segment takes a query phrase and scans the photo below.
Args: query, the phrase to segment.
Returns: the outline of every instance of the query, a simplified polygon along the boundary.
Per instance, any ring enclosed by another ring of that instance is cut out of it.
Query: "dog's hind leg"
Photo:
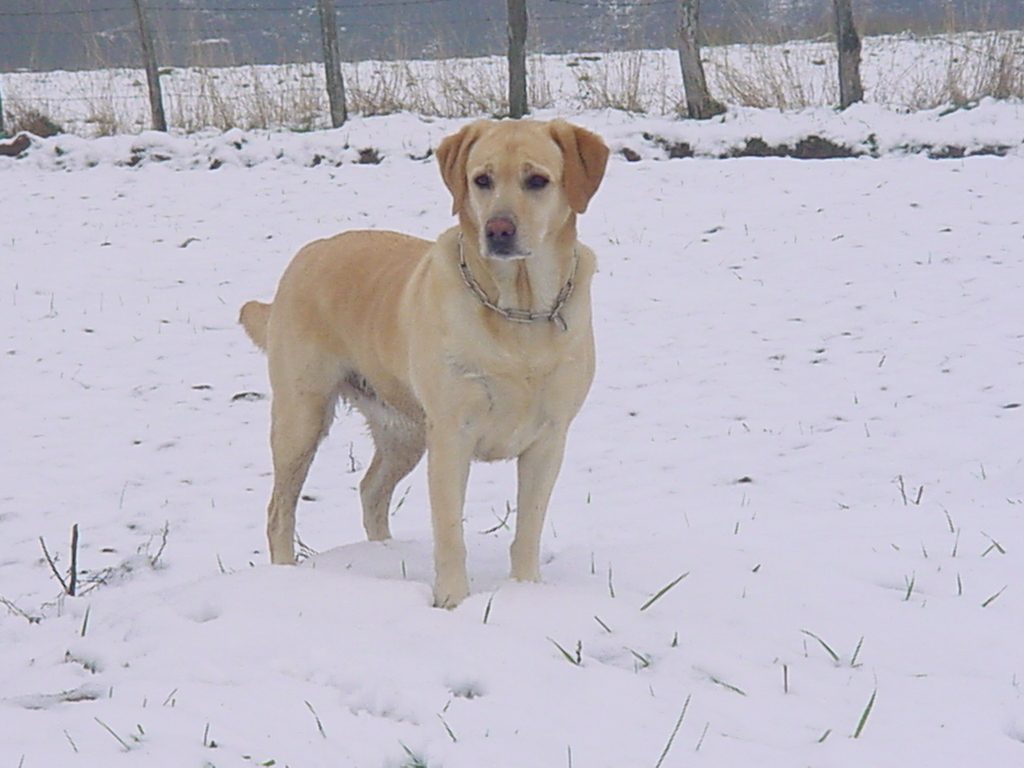
[[[425,437],[423,427],[375,402],[359,408],[366,416],[375,445],[375,451],[371,464],[360,484],[364,528],[369,540],[378,541],[390,538],[389,511],[394,490],[397,484],[415,468],[425,452]]]
[[[272,564],[294,564],[295,515],[298,499],[319,443],[326,434],[333,418],[338,385],[325,375],[315,384],[310,381],[308,368],[302,380],[275,381],[272,375],[273,395],[271,410],[271,443],[274,471],[274,485],[268,509],[267,532]]]

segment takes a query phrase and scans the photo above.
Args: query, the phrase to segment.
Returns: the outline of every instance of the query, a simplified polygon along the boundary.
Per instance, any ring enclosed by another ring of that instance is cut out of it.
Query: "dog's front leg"
[[[458,429],[445,429],[434,427],[428,430],[428,480],[434,543],[435,578],[434,603],[436,607],[454,608],[469,594],[462,516],[472,454],[472,449]]]
[[[566,435],[566,428],[554,427],[518,457],[518,482],[516,531],[511,548],[511,575],[513,579],[524,581],[540,581],[539,556],[541,534],[548,504],[563,459]]]

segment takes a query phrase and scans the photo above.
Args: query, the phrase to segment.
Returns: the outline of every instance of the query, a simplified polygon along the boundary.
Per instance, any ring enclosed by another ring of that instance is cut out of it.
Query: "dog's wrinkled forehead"
[[[535,123],[524,122],[516,124],[502,123],[504,130],[490,130],[483,132],[471,148],[467,157],[466,170],[470,176],[484,169],[491,173],[517,176],[523,173],[541,170],[560,175],[563,164],[562,150],[545,127]]]

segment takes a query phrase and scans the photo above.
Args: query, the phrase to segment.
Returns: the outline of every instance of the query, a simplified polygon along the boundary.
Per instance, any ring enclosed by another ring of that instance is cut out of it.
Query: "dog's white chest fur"
[[[555,422],[553,415],[563,407],[562,398],[552,401],[552,394],[566,371],[553,368],[541,371],[524,363],[518,368],[509,372],[484,374],[476,368],[455,362],[452,366],[453,373],[461,379],[460,386],[464,407],[464,428],[471,431],[474,438],[474,456],[477,460],[490,461],[510,459],[518,456]]]

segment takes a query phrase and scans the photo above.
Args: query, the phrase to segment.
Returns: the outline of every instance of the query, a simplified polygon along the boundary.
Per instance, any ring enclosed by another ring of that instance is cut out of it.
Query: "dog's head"
[[[551,122],[523,121],[477,121],[466,126],[456,134],[443,140],[437,151],[442,176],[453,197],[453,213],[459,215],[464,231],[476,236],[481,253],[496,258],[526,258],[568,230],[574,238],[575,215],[584,212],[599,186],[605,171],[609,150],[597,135],[557,118]]]

